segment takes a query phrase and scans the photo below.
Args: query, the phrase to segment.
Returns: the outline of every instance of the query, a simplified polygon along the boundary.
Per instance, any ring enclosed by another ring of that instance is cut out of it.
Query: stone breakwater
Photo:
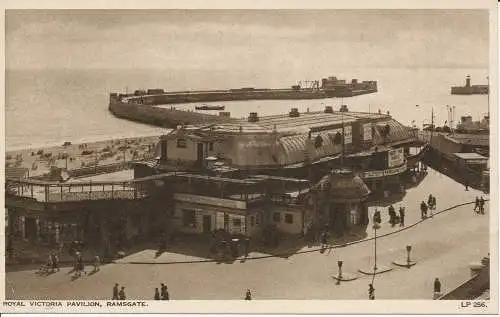
[[[187,111],[183,110],[178,110],[173,108],[165,108],[155,107],[151,105],[145,105],[133,103],[127,103],[111,100],[109,106],[109,111],[117,117],[129,120],[148,124],[165,128],[175,128],[179,125],[205,123],[219,123],[230,122],[234,120],[233,118]]]

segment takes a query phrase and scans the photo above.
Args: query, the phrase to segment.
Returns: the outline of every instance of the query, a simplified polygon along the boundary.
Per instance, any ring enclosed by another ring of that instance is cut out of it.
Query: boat
[[[203,105],[201,106],[195,106],[195,109],[198,110],[225,110],[225,106],[209,105]]]

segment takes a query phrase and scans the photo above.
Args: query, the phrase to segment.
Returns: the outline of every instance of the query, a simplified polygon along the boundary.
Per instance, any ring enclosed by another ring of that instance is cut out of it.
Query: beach
[[[81,168],[99,166],[122,162],[126,162],[134,160],[142,160],[154,157],[155,148],[160,136],[149,136],[145,137],[114,139],[103,141],[74,144],[68,142],[59,146],[8,151],[6,153],[6,167],[12,167],[25,168],[29,169],[29,177],[44,175],[50,171],[51,166],[55,166],[63,169],[72,170]]]

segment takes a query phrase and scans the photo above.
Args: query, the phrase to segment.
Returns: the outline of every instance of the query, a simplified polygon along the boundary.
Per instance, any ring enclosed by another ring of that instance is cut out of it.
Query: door
[[[212,230],[211,227],[211,215],[203,215],[203,232],[210,232]]]
[[[201,165],[202,167],[203,159],[203,143],[198,143],[197,146],[197,161],[200,167]]]

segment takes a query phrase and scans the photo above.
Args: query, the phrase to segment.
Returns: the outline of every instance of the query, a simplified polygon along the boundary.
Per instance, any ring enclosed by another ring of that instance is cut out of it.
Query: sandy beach
[[[66,168],[69,170],[98,165],[103,165],[126,161],[146,159],[154,156],[154,151],[160,136],[148,136],[148,137],[116,139],[89,143],[75,144],[67,144],[59,146],[43,148],[37,148],[9,151],[6,152],[6,167],[17,167],[28,168],[30,177],[46,174],[50,170],[51,166],[56,166],[60,168]]]

